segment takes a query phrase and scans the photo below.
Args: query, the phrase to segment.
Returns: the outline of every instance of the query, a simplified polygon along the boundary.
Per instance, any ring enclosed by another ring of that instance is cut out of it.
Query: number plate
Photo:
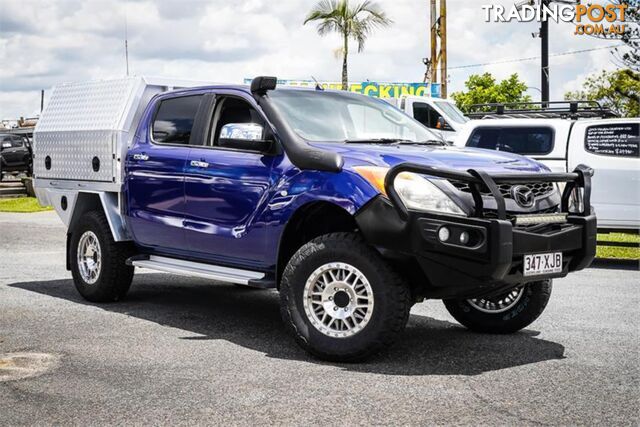
[[[524,276],[529,276],[542,275],[562,272],[562,260],[563,254],[559,252],[557,253],[549,253],[525,255],[524,258],[523,272]]]

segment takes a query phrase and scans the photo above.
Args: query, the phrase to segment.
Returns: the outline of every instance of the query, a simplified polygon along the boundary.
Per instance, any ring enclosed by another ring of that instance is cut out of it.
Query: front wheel
[[[528,326],[536,320],[544,310],[550,298],[552,287],[552,280],[544,280],[523,285],[491,298],[444,300],[445,307],[454,318],[465,327],[478,332],[500,334],[506,334],[515,332]]]
[[[315,356],[330,361],[350,362],[364,359],[390,345],[404,328],[408,319],[410,305],[410,293],[407,285],[390,267],[375,250],[366,245],[358,235],[353,233],[333,233],[316,238],[299,249],[289,262],[283,274],[280,290],[282,318],[300,345]]]

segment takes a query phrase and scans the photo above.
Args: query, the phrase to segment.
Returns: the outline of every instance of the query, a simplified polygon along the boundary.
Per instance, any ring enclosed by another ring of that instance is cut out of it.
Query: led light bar
[[[567,213],[554,213],[550,214],[539,214],[521,215],[515,216],[515,225],[524,225],[547,224],[559,224],[567,222]]]

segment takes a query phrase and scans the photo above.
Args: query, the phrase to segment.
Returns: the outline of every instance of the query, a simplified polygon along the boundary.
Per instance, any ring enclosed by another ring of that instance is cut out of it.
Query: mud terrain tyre
[[[284,322],[299,344],[307,351],[321,359],[340,362],[352,362],[362,360],[391,345],[407,324],[411,303],[408,285],[384,260],[355,233],[334,233],[321,236],[302,246],[293,256],[284,271],[280,286],[281,312]]]
[[[134,267],[126,265],[127,258],[131,256],[132,252],[128,243],[119,243],[114,241],[107,220],[101,211],[92,211],[83,215],[72,232],[70,244],[70,263],[74,283],[79,293],[87,300],[93,302],[113,302],[122,299],[129,290],[133,277]]]
[[[552,287],[552,280],[545,280],[527,284],[491,299],[473,299],[444,300],[445,306],[451,315],[460,323],[469,329],[477,332],[497,334],[506,334],[518,331],[528,326],[536,320],[544,310],[550,298]]]

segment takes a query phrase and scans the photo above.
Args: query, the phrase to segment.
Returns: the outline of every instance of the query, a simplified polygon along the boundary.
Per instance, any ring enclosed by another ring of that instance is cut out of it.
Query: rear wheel
[[[445,306],[449,312],[459,323],[472,330],[480,332],[501,334],[512,333],[527,327],[537,319],[544,310],[550,298],[552,287],[552,280],[534,282],[519,286],[495,297],[488,298],[444,300]]]
[[[285,269],[280,288],[282,317],[300,345],[315,356],[332,361],[354,361],[363,359],[390,345],[404,328],[408,318],[410,303],[408,286],[373,249],[368,246],[355,233],[335,233],[319,237],[306,244],[296,252]]]
[[[119,300],[125,296],[132,282],[134,267],[126,265],[126,259],[132,255],[128,243],[119,243],[114,241],[106,218],[101,211],[93,211],[85,214],[81,217],[77,226],[72,232],[70,248],[70,256],[72,274],[76,288],[85,299],[94,302],[111,302]]]

